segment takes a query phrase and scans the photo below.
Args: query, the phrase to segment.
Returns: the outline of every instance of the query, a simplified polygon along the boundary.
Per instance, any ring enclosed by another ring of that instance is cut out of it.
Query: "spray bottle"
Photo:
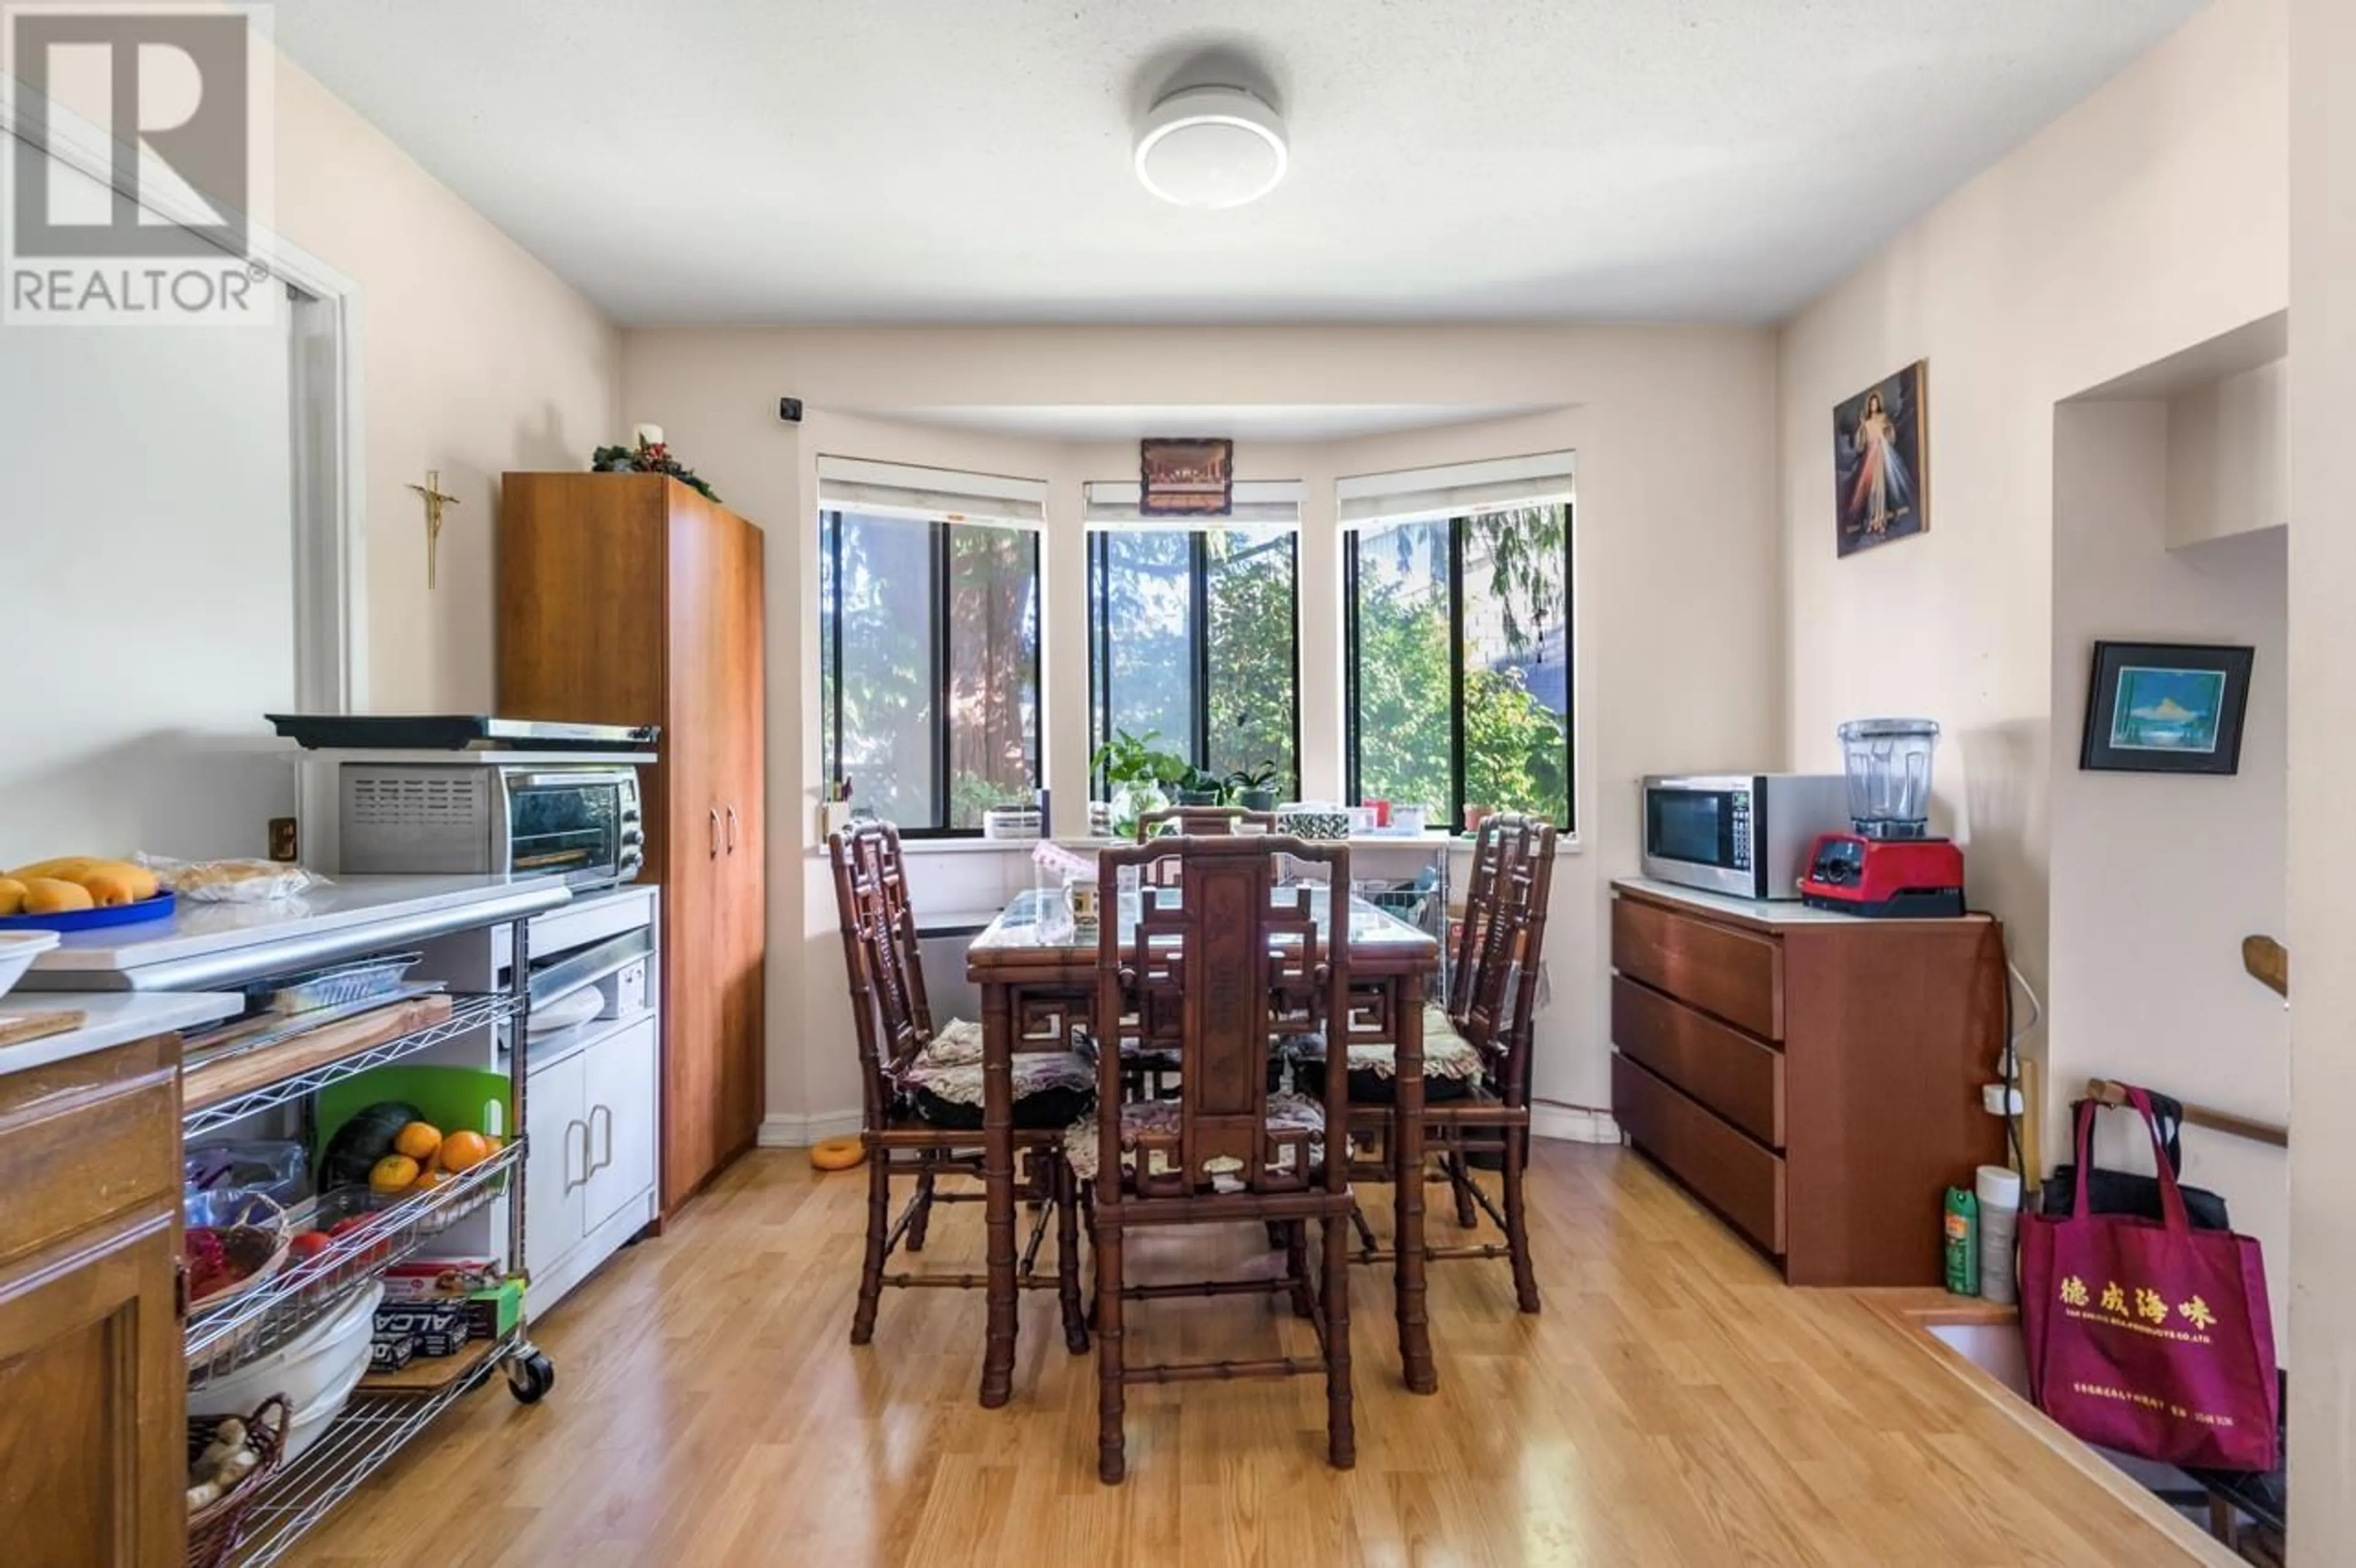
[[[1944,1281],[1949,1293],[1973,1297],[1979,1294],[1980,1253],[1978,1200],[1973,1189],[1951,1187],[1947,1190],[1944,1208]]]

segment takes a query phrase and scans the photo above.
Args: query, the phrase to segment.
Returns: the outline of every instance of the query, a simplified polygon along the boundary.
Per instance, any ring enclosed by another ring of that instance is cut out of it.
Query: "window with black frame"
[[[1347,760],[1351,800],[1428,805],[1459,826],[1468,805],[1539,815],[1568,832],[1573,825],[1570,624],[1570,507],[1566,502],[1471,509],[1461,514],[1365,520],[1346,533],[1344,545]]]
[[[869,808],[912,837],[979,833],[983,810],[994,805],[1033,805],[1041,773],[1039,536],[1032,528],[969,518],[826,509],[819,518],[821,719],[829,783],[847,785],[853,806]]]
[[[1264,503],[1234,519],[1209,526],[1101,519],[1111,508],[1095,498],[1109,486],[1092,486],[1088,588],[1092,752],[1118,735],[1130,736],[1226,784],[1248,776],[1288,799],[1299,795],[1298,557],[1295,502]],[[1280,511],[1287,520],[1258,520]]]

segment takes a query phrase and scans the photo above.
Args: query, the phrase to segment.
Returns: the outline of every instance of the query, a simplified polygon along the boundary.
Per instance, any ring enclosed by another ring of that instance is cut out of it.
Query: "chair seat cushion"
[[[1444,1103],[1468,1097],[1483,1075],[1484,1066],[1481,1051],[1454,1029],[1443,1008],[1426,1004],[1422,1046],[1426,1104]],[[1396,1049],[1390,1042],[1349,1046],[1349,1099],[1358,1104],[1388,1104],[1396,1102]],[[1300,1036],[1290,1043],[1295,1061],[1295,1083],[1302,1094],[1323,1099],[1326,1045],[1323,1035]]]
[[[933,1040],[900,1074],[918,1115],[930,1125],[957,1129],[979,1129],[982,1124],[984,1093],[979,1025],[953,1022],[936,1031]],[[1087,1112],[1093,1102],[1096,1082],[1094,1066],[1075,1052],[1017,1052],[1011,1061],[1014,1125],[1021,1128],[1042,1129],[1063,1126]]]
[[[1174,1135],[1181,1129],[1181,1104],[1171,1100],[1148,1100],[1125,1103],[1121,1115],[1121,1157],[1124,1169],[1134,1169],[1138,1136],[1141,1134]],[[1325,1125],[1322,1105],[1298,1093],[1277,1093],[1268,1096],[1266,1124],[1270,1133],[1322,1133]],[[1066,1131],[1066,1155],[1082,1180],[1093,1180],[1100,1168],[1101,1131],[1094,1115],[1073,1123]],[[1241,1190],[1241,1162],[1223,1156],[1205,1162],[1204,1177],[1216,1190]],[[1311,1164],[1321,1164],[1324,1156],[1322,1141],[1309,1145]],[[1271,1168],[1286,1168],[1290,1152],[1288,1148],[1285,1162]],[[1167,1156],[1156,1150],[1154,1159],[1163,1161]]]

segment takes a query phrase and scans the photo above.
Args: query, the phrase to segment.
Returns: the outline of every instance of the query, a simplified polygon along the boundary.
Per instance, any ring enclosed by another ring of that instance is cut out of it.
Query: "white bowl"
[[[48,931],[25,931],[21,932],[0,932],[0,994],[5,994],[14,987],[39,955],[58,946],[59,939],[59,933]]]
[[[337,1374],[335,1380],[291,1418],[280,1463],[289,1465],[323,1435],[327,1427],[346,1406],[370,1366],[369,1341],[362,1340],[357,1347],[357,1356]]]
[[[305,1330],[297,1339],[187,1394],[189,1414],[244,1414],[274,1392],[287,1396],[297,1424],[325,1400],[339,1404],[350,1389],[335,1392],[348,1376],[356,1383],[355,1360],[362,1372],[368,1365],[375,1310],[382,1302],[383,1289],[380,1280],[359,1291],[349,1304]]]

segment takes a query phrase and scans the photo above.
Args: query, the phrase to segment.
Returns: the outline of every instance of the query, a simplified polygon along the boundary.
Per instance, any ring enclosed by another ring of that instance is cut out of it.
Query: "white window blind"
[[[983,522],[1038,528],[1044,527],[1047,485],[1041,481],[824,455],[818,459],[819,507],[870,515]]]
[[[1180,530],[1247,525],[1298,527],[1303,486],[1297,481],[1237,481],[1232,487],[1232,512],[1223,516],[1148,517],[1141,511],[1141,485],[1136,481],[1088,483],[1086,486],[1086,525],[1091,528],[1132,525]]]
[[[1574,453],[1559,452],[1434,467],[1344,477],[1336,484],[1337,515],[1344,527],[1428,517],[1460,516],[1510,507],[1568,502],[1574,497]]]

